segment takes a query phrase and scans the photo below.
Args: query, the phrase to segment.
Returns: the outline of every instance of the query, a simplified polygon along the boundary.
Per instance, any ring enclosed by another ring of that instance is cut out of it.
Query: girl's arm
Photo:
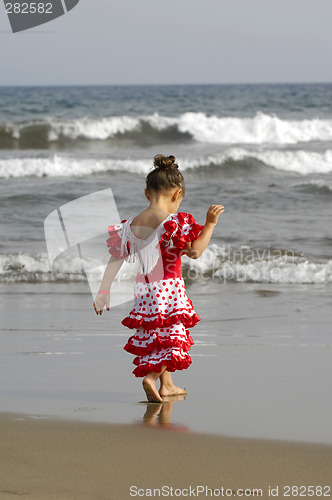
[[[111,285],[116,275],[120,269],[125,259],[118,259],[112,256],[111,256],[106,267],[99,289],[107,293],[98,293],[93,304],[96,314],[102,315],[102,312],[105,306],[109,312],[110,297],[109,293]]]
[[[111,256],[106,267],[100,286],[100,290],[102,290],[109,291],[112,283],[116,275],[119,271],[124,261],[124,259],[118,259],[112,256]]]
[[[219,215],[224,211],[224,207],[221,205],[211,205],[207,212],[206,218],[206,222],[200,234],[197,239],[191,242],[186,243],[183,252],[189,257],[193,259],[197,259],[204,251],[208,245],[212,235],[214,229],[217,223]]]

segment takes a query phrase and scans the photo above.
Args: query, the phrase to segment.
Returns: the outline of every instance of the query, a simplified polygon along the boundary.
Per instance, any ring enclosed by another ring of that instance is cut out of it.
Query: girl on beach
[[[109,236],[107,244],[111,257],[105,271],[94,305],[95,312],[101,316],[104,306],[109,311],[110,297],[110,287],[114,278],[124,261],[139,264],[134,286],[134,306],[127,317],[122,320],[123,325],[136,330],[123,349],[136,356],[133,362],[136,366],[133,372],[136,377],[144,377],[142,383],[149,402],[162,402],[162,398],[171,395],[185,394],[187,392],[173,384],[171,372],[188,368],[191,363],[189,351],[193,342],[188,329],[196,325],[200,318],[194,310],[191,300],[187,297],[181,270],[181,255],[186,254],[189,258],[197,259],[208,245],[219,216],[224,210],[223,205],[211,205],[207,212],[205,225],[199,225],[189,213],[177,212],[185,193],[184,179],[173,156],[166,156],[159,154],[154,157],[154,169],[147,175],[145,194],[150,203],[149,207],[139,214],[108,228]],[[159,392],[156,385],[159,378],[160,382]]]

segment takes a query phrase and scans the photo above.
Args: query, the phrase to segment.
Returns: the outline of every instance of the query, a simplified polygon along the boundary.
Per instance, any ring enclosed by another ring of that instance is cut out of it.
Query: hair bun
[[[178,166],[175,162],[175,156],[171,155],[167,157],[165,155],[159,154],[154,157],[154,164],[155,168],[166,169],[173,167],[178,168]]]

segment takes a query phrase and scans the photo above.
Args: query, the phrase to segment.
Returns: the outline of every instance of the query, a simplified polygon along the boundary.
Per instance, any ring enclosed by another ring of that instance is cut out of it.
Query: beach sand
[[[204,498],[212,496],[204,487],[216,490],[215,496],[239,496],[237,489],[248,490],[244,496],[257,496],[261,498],[283,498],[289,486],[322,486],[324,491],[331,495],[332,446],[282,441],[245,439],[189,433],[174,430],[150,428],[142,425],[135,426],[39,419],[12,414],[2,414],[0,418],[1,453],[0,458],[0,499],[9,499],[21,497],[36,500],[93,500],[127,499],[135,496],[145,498],[151,497],[149,490],[164,488],[169,496],[179,496],[179,489],[183,495],[190,497],[190,487],[198,497]],[[269,487],[275,494],[278,487],[278,495],[269,494]]]

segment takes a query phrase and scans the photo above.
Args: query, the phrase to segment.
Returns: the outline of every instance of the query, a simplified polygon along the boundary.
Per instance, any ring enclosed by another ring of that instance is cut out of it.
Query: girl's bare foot
[[[150,402],[162,403],[162,399],[156,388],[156,381],[151,378],[148,375],[143,379],[142,384],[148,400]]]
[[[160,377],[160,387],[159,392],[160,396],[164,397],[169,396],[186,395],[187,391],[178,387],[174,385],[170,372],[168,372],[166,368]]]
[[[172,396],[185,395],[187,394],[187,391],[174,385],[161,385],[159,392],[159,395],[162,397]]]

